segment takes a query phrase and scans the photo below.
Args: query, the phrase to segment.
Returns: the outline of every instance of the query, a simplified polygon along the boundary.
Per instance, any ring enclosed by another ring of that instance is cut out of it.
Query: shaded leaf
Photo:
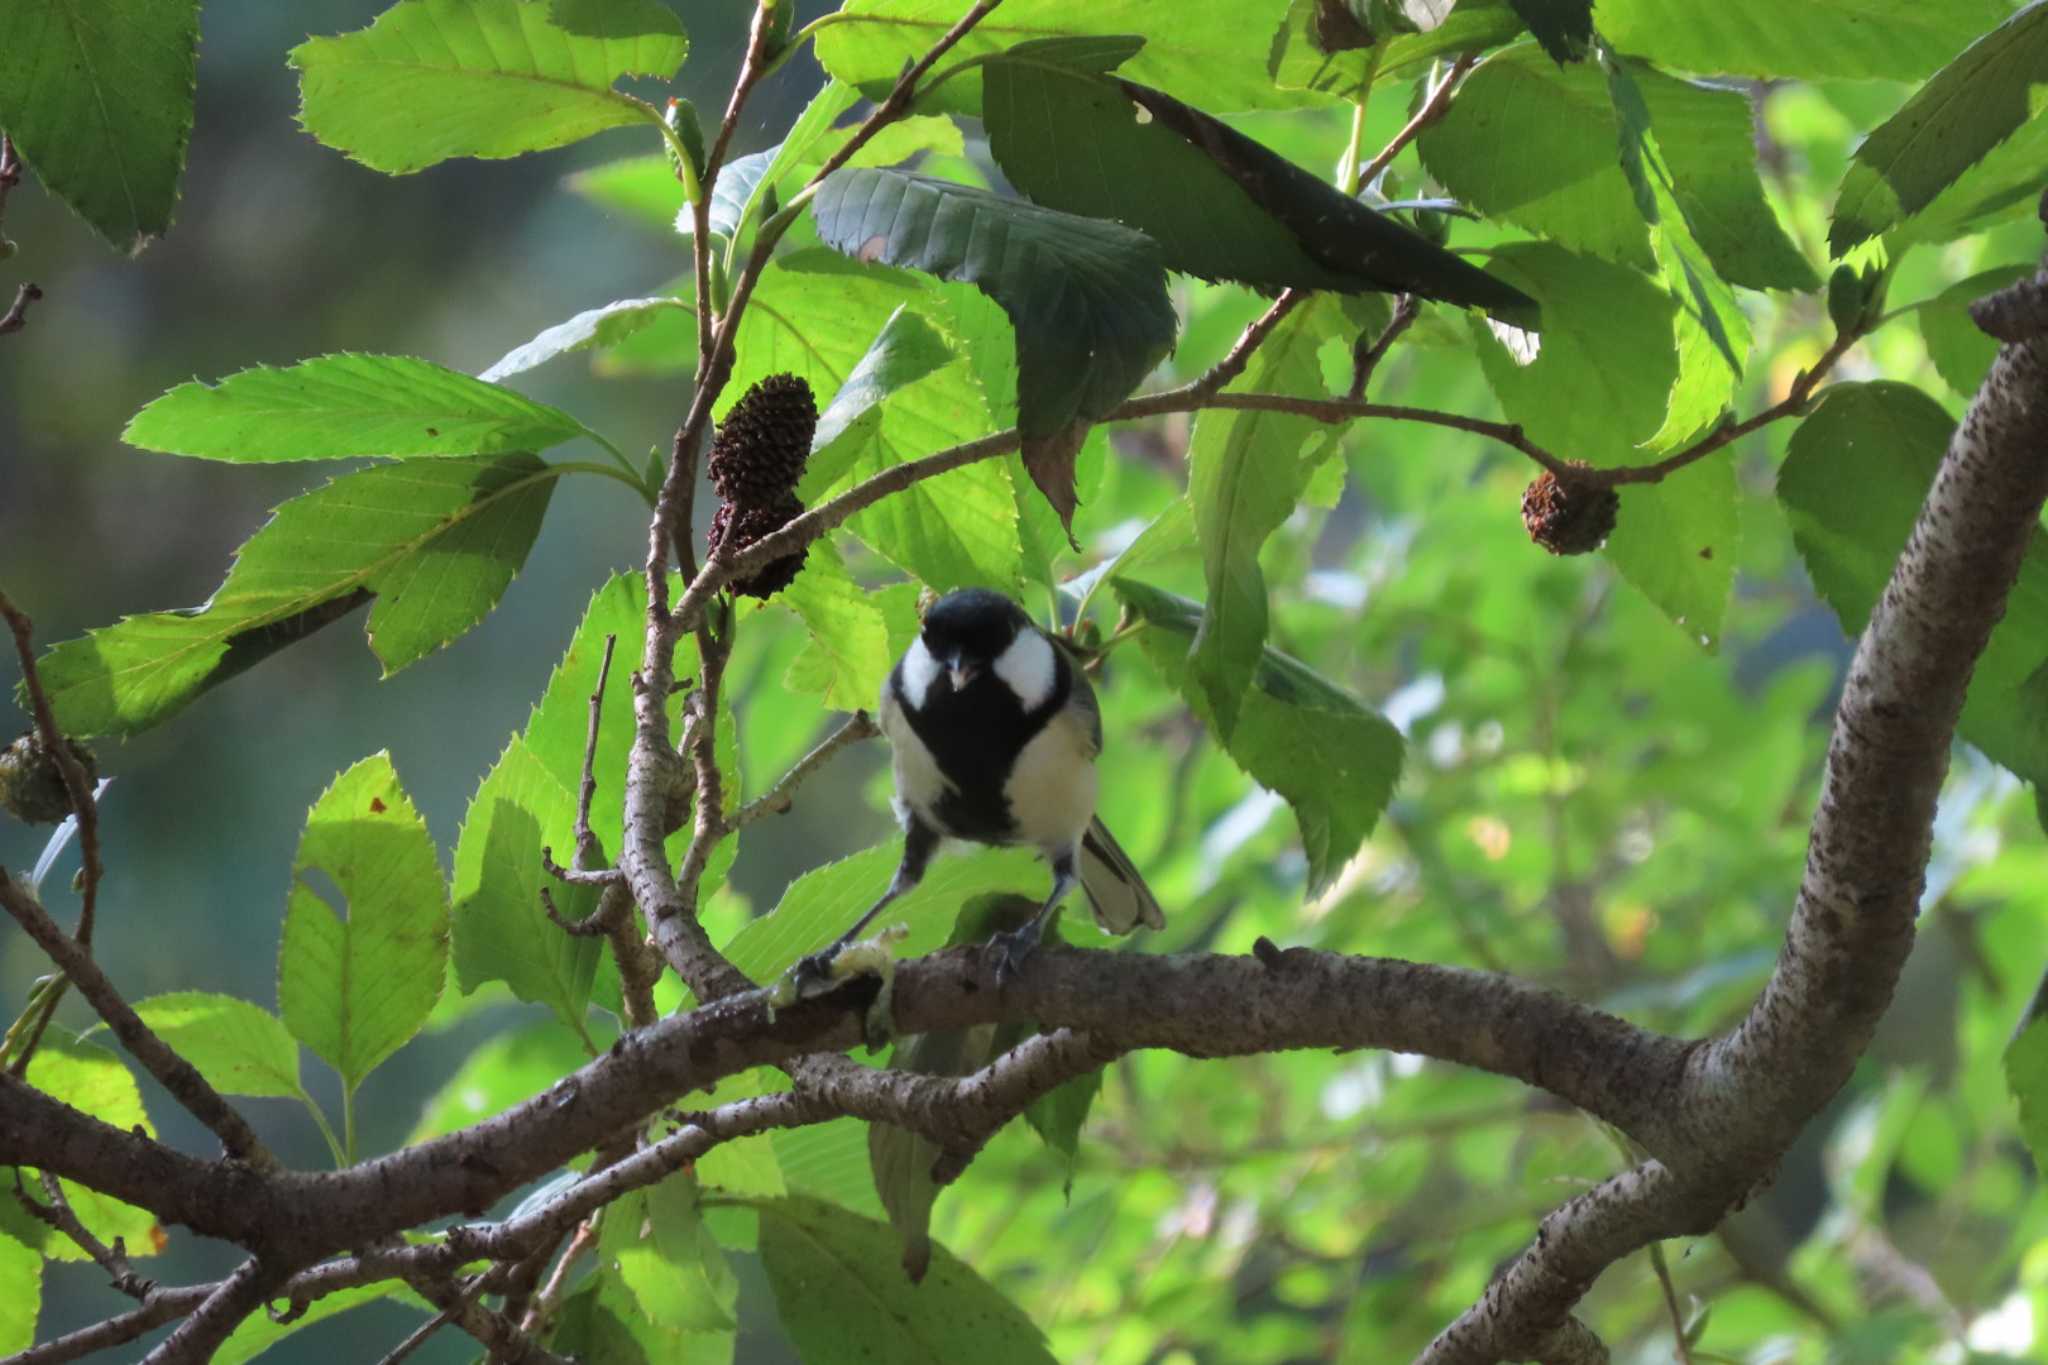
[[[1379,60],[1369,71],[1376,84],[1408,77],[1419,67],[1442,56],[1480,52],[1520,36],[1527,28],[1506,0],[1460,0],[1438,25],[1424,32],[1399,34],[1380,44]],[[1268,48],[1267,70],[1275,85],[1285,89],[1307,89],[1348,100],[1356,100],[1369,72],[1363,57],[1325,51],[1313,34],[1320,0],[1292,0],[1287,16]]]
[[[1669,68],[1708,73],[1761,77],[1918,79],[1937,68],[1969,39],[2004,19],[2008,7],[1999,0],[1806,0],[1794,5],[1771,0],[1729,0],[1707,7],[1680,0],[1599,0],[1601,35],[1616,49]]]
[[[2040,110],[2032,88],[2048,81],[2048,7],[2037,0],[1976,41],[1917,90],[1895,114],[1871,132],[1857,148],[1838,193],[1828,244],[1838,257],[1854,245],[1889,229],[1901,218],[1915,214]]]
[[[491,1036],[474,1049],[441,1086],[426,1097],[420,1116],[403,1144],[409,1146],[459,1130],[493,1116],[544,1091],[557,1080],[591,1060],[585,1042],[555,1019],[546,1019]]]
[[[928,1275],[916,1285],[895,1265],[895,1233],[887,1226],[816,1199],[794,1196],[755,1203],[761,1214],[760,1252],[786,1329],[805,1359],[819,1361],[859,1358],[886,1360],[902,1365],[954,1365],[965,1359],[996,1365],[1050,1365],[1053,1359],[1038,1328],[1010,1301],[942,1247],[935,1248]]]
[[[830,540],[813,544],[801,573],[776,599],[802,617],[810,638],[790,664],[783,680],[787,688],[817,695],[826,707],[847,711],[875,708],[883,680],[893,665],[885,621],[865,590],[848,573]]]
[[[564,145],[611,127],[657,119],[657,111],[610,88],[624,74],[671,78],[689,49],[681,27],[659,0],[614,0],[632,23],[609,20],[603,27],[626,36],[591,36],[556,25],[550,7],[527,0],[401,0],[363,30],[337,37],[314,38],[293,49],[288,59],[301,72],[302,124],[319,140],[380,171],[406,174],[455,156],[502,158]]]
[[[136,253],[170,228],[192,123],[198,24],[198,0],[12,0],[0,8],[0,122],[37,180],[62,199],[114,248]]]
[[[1852,637],[1860,632],[1890,577],[1956,425],[1941,405],[1909,385],[1880,382],[1834,385],[1793,436],[1778,481],[1778,497],[1791,523],[1796,546],[1819,592]],[[1993,760],[2038,787],[2048,782],[2048,592],[2048,546],[2037,531],[2030,540],[2002,620],[1972,674],[1957,732]]]
[[[697,1205],[696,1183],[691,1175],[680,1172],[652,1186],[628,1194],[607,1208],[597,1254],[613,1267],[647,1319],[665,1332],[719,1332],[733,1328],[738,1285],[724,1255],[704,1226]]]
[[[2037,1163],[2048,1159],[2048,1018],[2041,1010],[2041,997],[2038,993],[2027,1020],[2005,1049],[2003,1067],[2007,1089],[2017,1108],[2019,1132]]]
[[[202,607],[132,617],[53,647],[40,668],[63,729],[76,736],[136,734],[168,718],[210,688],[375,595],[369,626],[372,648],[390,674],[474,626],[498,602],[537,535],[558,471],[529,454],[385,464],[351,473],[279,506],[269,523],[243,544],[221,588]]]
[[[1204,709],[1221,741],[1230,741],[1237,723],[1240,703],[1260,666],[1268,628],[1267,588],[1258,560],[1266,540],[1290,516],[1316,468],[1336,450],[1339,428],[1294,413],[1213,409],[1198,416],[1188,447],[1189,479],[1188,496],[1203,557],[1207,601],[1189,659],[1189,675],[1205,697]],[[1315,395],[1323,391],[1317,349],[1331,334],[1327,303],[1312,301],[1285,318],[1252,357],[1243,376],[1230,387],[1244,390]]]
[[[421,1028],[444,988],[449,946],[448,895],[432,839],[385,754],[378,753],[343,772],[312,807],[298,848],[279,958],[279,1001],[284,1022],[293,1035],[336,1070],[350,1091]],[[341,895],[342,905],[330,905],[309,876],[316,872]]]
[[[174,388],[139,411],[121,435],[130,444],[167,453],[248,463],[363,456],[485,455],[538,450],[588,434],[574,417],[492,383],[494,373],[478,379],[416,358],[346,353],[316,358],[283,368],[255,367],[210,385],[195,381]]]
[[[1528,300],[1512,288],[1217,120],[1156,90],[1044,59],[1044,44],[1024,44],[985,66],[984,116],[993,153],[1012,183],[1038,203],[1069,213],[1117,220],[1157,240],[1167,267],[1212,279],[1234,279],[1272,290],[1289,286],[1403,292],[1516,314],[1533,327]]]
[[[280,1341],[312,1325],[366,1304],[390,1298],[399,1299],[428,1312],[434,1311],[413,1291],[395,1280],[345,1289],[313,1301],[302,1314],[281,1323],[268,1312],[257,1312],[244,1319],[211,1356],[211,1365],[242,1365],[261,1356]]]
[[[1593,39],[1592,0],[1510,0],[1512,7],[1527,25],[1547,54],[1558,64],[1580,61],[1587,55]]]
[[[2015,265],[1986,270],[1955,283],[1915,309],[1915,317],[1935,368],[1954,393],[1966,398],[1974,395],[1988,372],[1999,344],[1975,325],[1968,312],[1969,304],[2035,272],[2033,266]]]
[[[627,218],[631,222],[666,236],[679,231],[688,220],[683,214],[686,204],[683,187],[664,153],[625,157],[573,173],[562,182],[572,191]]]
[[[855,259],[909,266],[949,279],[973,283],[1001,304],[1016,330],[1019,372],[1019,425],[1026,439],[1050,438],[1078,420],[1099,419],[1126,397],[1172,347],[1175,325],[1157,244],[1131,230],[900,172],[867,169],[837,171],[823,183],[812,205],[821,239]]]
[[[1235,763],[1253,779],[1284,797],[1293,810],[1308,861],[1308,882],[1311,894],[1328,884],[1364,842],[1390,798],[1402,765],[1404,746],[1400,735],[1387,720],[1301,663],[1275,650],[1265,649],[1241,703],[1238,722],[1223,744]],[[1209,721],[1208,701],[1186,664],[1187,646],[1202,628],[1202,609],[1196,604],[1131,579],[1117,578],[1111,584],[1124,605],[1144,618],[1147,627],[1138,637],[1148,660]]]

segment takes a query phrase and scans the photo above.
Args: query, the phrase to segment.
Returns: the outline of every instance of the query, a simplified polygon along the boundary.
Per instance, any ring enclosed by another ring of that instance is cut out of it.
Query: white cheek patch
[[[1013,691],[1026,713],[1035,710],[1051,696],[1056,682],[1056,664],[1053,644],[1037,630],[1028,627],[1022,629],[993,665],[993,672]]]
[[[939,662],[930,652],[921,637],[914,641],[901,662],[900,687],[905,701],[912,710],[922,710],[932,685],[942,671]]]

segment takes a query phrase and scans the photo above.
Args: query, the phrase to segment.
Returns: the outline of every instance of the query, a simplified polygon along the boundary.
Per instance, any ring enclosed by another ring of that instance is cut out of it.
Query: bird
[[[1082,669],[1010,597],[971,587],[941,596],[926,609],[918,635],[884,681],[879,700],[879,727],[891,744],[896,815],[905,835],[903,854],[891,882],[878,901],[829,949],[812,960],[820,969],[895,899],[917,885],[943,839],[1039,848],[1054,875],[1050,894],[1029,923],[990,940],[998,981],[1013,975],[1039,944],[1049,917],[1078,882],[1104,932],[1126,935],[1138,926],[1164,927],[1164,913],[1140,874],[1095,813],[1102,734],[1100,709]]]

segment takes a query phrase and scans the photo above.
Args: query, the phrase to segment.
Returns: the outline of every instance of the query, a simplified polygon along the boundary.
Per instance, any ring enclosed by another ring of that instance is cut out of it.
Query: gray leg
[[[1051,860],[1054,882],[1050,895],[1030,921],[1016,930],[998,934],[991,938],[988,946],[999,984],[1013,976],[1040,944],[1049,918],[1079,881],[1077,850],[1069,848],[1052,855]]]
[[[912,814],[905,825],[906,840],[903,855],[889,886],[875,903],[847,930],[827,948],[799,960],[794,969],[800,980],[822,980],[829,976],[829,966],[840,950],[852,942],[889,904],[918,884],[941,841],[941,835]]]

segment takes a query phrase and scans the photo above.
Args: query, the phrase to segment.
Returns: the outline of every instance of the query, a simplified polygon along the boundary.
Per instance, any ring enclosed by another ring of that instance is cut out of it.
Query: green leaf
[[[1548,55],[1559,65],[1584,60],[1593,41],[1592,0],[1510,0],[1513,9],[1521,17]]]
[[[1806,0],[1792,5],[1773,0],[1729,0],[1707,7],[1684,0],[1599,0],[1600,31],[1613,48],[1667,68],[1738,76],[1914,80],[1931,72],[1961,48],[1970,36],[1984,31],[2004,18],[2009,7],[2001,0]]]
[[[1236,764],[1255,781],[1286,798],[1293,810],[1308,861],[1308,882],[1311,894],[1329,883],[1364,842],[1390,798],[1402,765],[1404,746],[1399,732],[1384,718],[1295,659],[1270,648],[1264,651],[1225,747]],[[1196,683],[1186,662],[1187,646],[1202,628],[1202,610],[1196,604],[1131,579],[1116,578],[1112,586],[1124,604],[1147,622],[1138,637],[1148,661],[1209,721],[1207,694]]]
[[[868,1154],[876,1195],[902,1241],[901,1267],[913,1282],[920,1281],[928,1270],[931,1256],[930,1215],[940,1190],[932,1175],[932,1167],[942,1154],[937,1144],[918,1134],[889,1123],[875,1122],[868,1126]],[[989,1024],[969,1029],[916,1035],[899,1041],[892,1052],[889,1069],[927,1075],[956,1077],[971,1074],[989,1062],[996,1030]],[[1038,907],[1028,899],[1020,898],[1027,918]]]
[[[2041,167],[2048,158],[2048,116],[2033,118],[1945,187],[1926,208],[1891,231],[1886,238],[1892,255],[1897,257],[1909,243],[1948,241],[1998,221],[2023,217],[2032,224],[2041,190]]]
[[[698,1207],[694,1177],[680,1172],[650,1187],[635,1191],[611,1205],[604,1216],[598,1251],[601,1261],[615,1267],[646,1319],[665,1332],[716,1332],[733,1329],[738,1284],[721,1250],[704,1226]]]
[[[308,360],[285,368],[255,367],[211,385],[195,381],[174,388],[139,411],[122,434],[129,444],[168,453],[246,463],[370,456],[486,455],[538,450],[588,434],[582,424],[568,414],[491,383],[412,357],[345,353]]]
[[[2034,88],[2048,81],[2048,7],[2037,0],[1976,41],[1917,90],[1895,114],[1870,133],[1857,148],[1838,194],[1828,245],[1836,256],[1921,210],[1968,169],[2043,108]]]
[[[36,1324],[41,1305],[43,1259],[39,1251],[0,1231],[0,1352],[13,1354],[24,1350],[34,1343]]]
[[[1479,336],[1481,365],[1509,420],[1521,425],[1531,440],[1562,456],[1604,468],[1639,463],[1643,445],[1663,432],[1672,394],[1679,392],[1678,303],[1635,271],[1540,244],[1515,244],[1497,250],[1493,263],[1543,303],[1545,325],[1539,354],[1524,366],[1489,336]],[[1626,487],[1606,553],[1618,570],[1694,638],[1713,648],[1720,634],[1733,567],[1736,489],[1732,475],[1712,471],[1727,460],[1709,459],[1664,484]]]
[[[591,1059],[583,1039],[553,1019],[543,1020],[487,1038],[427,1100],[405,1144],[409,1146],[468,1127],[529,1099]]]
[[[613,347],[669,315],[695,315],[694,303],[687,298],[657,297],[619,300],[596,309],[587,310],[540,332],[534,338],[504,355],[479,377],[493,385],[512,375],[528,371],[564,354],[596,347]]]
[[[1020,423],[1026,437],[1051,435],[1077,420],[1098,419],[1124,399],[1171,348],[1176,326],[1157,245],[1142,234],[1111,224],[1052,211],[940,181],[884,169],[839,170],[822,184],[812,206],[822,240],[850,257],[916,268],[946,279],[973,283],[1005,309],[1017,333]]]
[[[980,73],[968,60],[1006,50],[1019,42],[1056,37],[1145,35],[1145,46],[1126,65],[1129,76],[1219,112],[1288,107],[1324,102],[1314,96],[1275,88],[1264,71],[1265,40],[1280,27],[1287,0],[1184,0],[1167,14],[1152,0],[1097,0],[1082,6],[1067,0],[1006,0],[947,53],[939,68],[962,67],[921,100],[957,113],[979,114],[982,95]],[[907,61],[917,59],[962,15],[961,7],[948,0],[853,0],[841,8],[834,23],[820,28],[814,41],[817,59],[831,75],[872,99],[885,96]]]
[[[1024,44],[984,67],[984,111],[991,151],[1011,181],[1035,202],[1063,212],[1121,222],[1156,239],[1169,269],[1275,289],[1291,286],[1400,292],[1519,314],[1530,302],[1505,284],[1223,123],[1158,91],[1110,76],[1074,70],[1043,58],[1044,44]]]
[[[665,1328],[647,1316],[618,1273],[605,1268],[587,1278],[582,1286],[564,1300],[550,1344],[557,1353],[601,1365],[664,1365],[686,1361],[693,1365],[721,1365],[734,1359],[734,1332],[677,1332]]]
[[[42,677],[65,731],[76,736],[133,735],[162,722],[209,689],[373,597],[369,636],[387,676],[460,635],[481,620],[503,595],[535,538],[559,472],[531,455],[510,455],[381,465],[348,474],[280,506],[269,523],[244,544],[221,587],[203,607],[132,617],[51,649],[41,664]]]
[[[1965,398],[1974,395],[1986,376],[1998,349],[1998,342],[1979,329],[1968,314],[1969,304],[2035,272],[2033,266],[2015,265],[1986,270],[1958,282],[1916,308],[1915,315],[1930,358],[1938,373],[1954,392]]]
[[[1259,668],[1268,631],[1267,589],[1258,556],[1267,539],[1292,513],[1316,468],[1335,451],[1340,429],[1293,413],[1215,409],[1199,415],[1188,446],[1189,498],[1203,555],[1207,603],[1188,663],[1219,739],[1229,742],[1239,718],[1239,704]],[[1234,389],[1314,395],[1324,391],[1316,350],[1331,334],[1332,310],[1322,301],[1312,301],[1286,318],[1257,351]]]
[[[1045,1143],[1065,1158],[1066,1180],[1069,1191],[1078,1157],[1079,1135],[1102,1085],[1103,1073],[1099,1069],[1065,1082],[1029,1105],[1024,1112],[1024,1118]]]
[[[876,707],[882,682],[893,665],[886,625],[879,609],[870,601],[867,591],[851,577],[830,541],[814,543],[798,578],[776,599],[802,617],[810,637],[803,649],[790,663],[783,682],[787,688],[818,695],[826,707],[847,711]]]
[[[198,23],[198,0],[12,0],[0,8],[0,121],[37,180],[62,199],[113,247],[133,254],[169,229],[192,124]]]
[[[1617,153],[1621,131],[1605,74],[1590,65],[1558,69],[1529,47],[1517,47],[1494,55],[1473,71],[1442,120],[1421,135],[1417,147],[1427,169],[1457,198],[1572,249],[1647,269],[1652,260],[1647,228]],[[1632,74],[1669,170],[1671,194],[1706,254],[1731,282],[1754,288],[1813,289],[1817,276],[1776,222],[1757,178],[1752,118],[1746,95],[1696,84],[1637,67]]]
[[[829,944],[870,906],[889,883],[901,856],[901,839],[896,839],[807,872],[790,883],[772,913],[750,922],[721,948],[733,965],[757,982],[772,981],[804,955]],[[997,891],[1020,891],[1041,897],[1050,877],[1035,850],[983,848],[942,857],[933,862],[921,883],[891,904],[883,919],[890,924],[901,922],[910,932],[893,950],[906,958],[942,947],[961,906],[971,897]]]
[[[366,1304],[393,1297],[430,1311],[418,1295],[399,1282],[388,1281],[345,1289],[313,1301],[302,1314],[282,1323],[267,1312],[257,1312],[244,1319],[211,1357],[211,1365],[244,1365],[262,1355],[280,1341],[310,1326]]]
[[[954,1365],[966,1359],[985,1365],[1048,1365],[1053,1359],[1038,1328],[1016,1306],[943,1247],[935,1248],[929,1275],[915,1285],[896,1265],[896,1234],[887,1226],[816,1199],[794,1196],[755,1204],[762,1216],[761,1253],[784,1326],[804,1359],[820,1363],[854,1359],[887,1360],[897,1365]]]
[[[927,296],[923,280],[904,272],[860,267],[831,251],[812,246],[778,257],[762,274],[736,336],[734,372],[713,412],[721,420],[752,384],[775,373],[793,373],[806,381],[815,396],[837,391],[856,370],[896,311]]]
[[[853,461],[860,441],[850,430],[858,420],[901,389],[945,366],[954,356],[954,350],[923,316],[898,305],[820,415],[798,496],[815,501],[823,490],[836,486]]]
[[[1892,572],[1954,430],[1955,422],[1933,399],[1906,384],[1878,383],[1834,385],[1793,436],[1778,481],[1778,496],[1792,525],[1794,542],[1817,588],[1851,636],[1860,632]],[[2029,544],[2003,618],[1973,672],[1957,731],[1990,758],[2038,787],[2048,783],[2048,636],[2048,548],[2036,534]]]
[[[2042,1011],[2038,993],[2025,1024],[2004,1050],[2003,1067],[2007,1088],[2017,1108],[2019,1132],[2037,1163],[2048,1160],[2048,1017]]]
[[[515,737],[481,784],[464,817],[454,856],[453,956],[457,982],[466,993],[487,981],[504,980],[521,1000],[549,1005],[579,1035],[603,940],[566,934],[547,919],[539,897],[546,888],[564,919],[579,920],[595,908],[596,894],[591,888],[564,886],[547,877],[541,865],[542,848],[552,848],[559,857],[572,856],[576,789],[549,771],[521,738]]]
[[[162,1040],[195,1066],[209,1083],[226,1094],[295,1098],[302,1096],[298,1044],[280,1019],[251,1002],[228,996],[199,992],[174,992],[151,997],[135,1004],[136,1013]]]
[[[502,158],[564,145],[611,127],[659,119],[657,110],[610,88],[624,74],[671,78],[689,50],[681,26],[658,0],[613,0],[637,22],[624,25],[626,36],[592,37],[557,25],[548,7],[528,0],[404,0],[383,13],[370,28],[338,37],[311,39],[291,51],[289,60],[301,73],[302,125],[319,140],[387,174],[409,173],[452,157]]]
[[[683,230],[688,218],[679,219],[686,205],[684,190],[665,154],[656,153],[613,160],[572,174],[563,182],[570,190],[625,217],[629,221],[667,237]]]
[[[63,1030],[52,1028],[29,1063],[24,1079],[30,1086],[108,1125],[152,1137],[157,1133],[146,1112],[135,1078],[121,1059],[104,1048],[61,1035]],[[63,1178],[61,1188],[82,1224],[105,1244],[121,1237],[131,1258],[156,1255],[164,1249],[167,1237],[152,1213]],[[0,1204],[0,1237],[10,1236],[55,1261],[85,1261],[88,1254],[68,1237],[29,1217],[12,1195],[16,1170],[0,1165],[0,1185],[10,1192]],[[40,1179],[25,1168],[20,1173],[24,1186],[40,1197]]]
[[[449,948],[448,895],[432,839],[384,753],[360,761],[338,777],[314,804],[299,844],[279,958],[279,998],[282,1016],[292,1035],[337,1070],[349,1091],[420,1030],[444,988]],[[344,906],[332,905],[309,874],[316,873],[339,893]]]

